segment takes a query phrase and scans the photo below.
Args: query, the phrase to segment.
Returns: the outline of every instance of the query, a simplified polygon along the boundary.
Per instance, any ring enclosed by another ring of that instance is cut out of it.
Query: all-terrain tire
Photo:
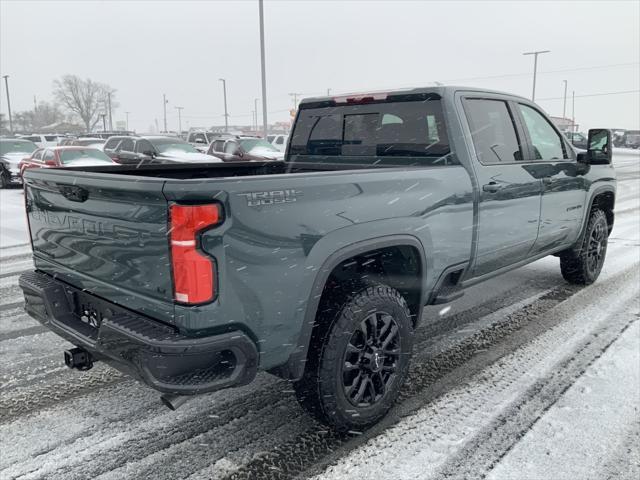
[[[406,378],[413,345],[413,323],[405,300],[395,289],[381,284],[371,285],[356,282],[333,286],[331,295],[325,295],[318,312],[317,326],[312,337],[306,367],[302,379],[294,384],[298,401],[316,419],[340,432],[363,430],[379,421],[392,407]]]
[[[593,209],[590,215],[584,235],[576,247],[561,254],[560,261],[561,273],[566,281],[573,284],[588,285],[594,282],[598,277],[604,263],[605,259],[608,241],[608,226],[605,213],[599,209]]]

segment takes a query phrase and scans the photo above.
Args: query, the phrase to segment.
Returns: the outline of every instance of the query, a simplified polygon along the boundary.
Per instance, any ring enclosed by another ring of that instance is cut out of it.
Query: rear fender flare
[[[333,253],[325,260],[317,271],[308,299],[296,348],[290,356],[285,365],[276,369],[278,375],[294,380],[300,379],[303,375],[308,351],[321,296],[325,285],[331,273],[339,264],[352,257],[371,251],[387,247],[402,246],[414,247],[419,253],[421,265],[421,281],[420,312],[429,297],[426,286],[426,275],[429,270],[431,263],[425,252],[425,248],[422,242],[416,237],[412,235],[389,235],[357,242],[341,248]]]

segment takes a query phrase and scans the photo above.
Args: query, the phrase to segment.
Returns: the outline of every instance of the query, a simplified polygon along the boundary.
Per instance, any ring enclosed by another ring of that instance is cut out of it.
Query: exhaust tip
[[[188,400],[187,396],[176,395],[170,394],[165,394],[160,397],[161,402],[169,409],[173,411],[177,410],[178,408]]]

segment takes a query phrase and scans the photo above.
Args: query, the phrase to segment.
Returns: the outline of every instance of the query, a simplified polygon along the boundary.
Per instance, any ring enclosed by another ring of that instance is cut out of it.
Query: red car
[[[58,147],[41,148],[34,151],[30,157],[25,158],[19,163],[20,175],[22,175],[27,168],[43,168],[66,167],[96,165],[117,165],[113,160],[102,151],[95,148],[91,148],[79,146],[60,146]]]

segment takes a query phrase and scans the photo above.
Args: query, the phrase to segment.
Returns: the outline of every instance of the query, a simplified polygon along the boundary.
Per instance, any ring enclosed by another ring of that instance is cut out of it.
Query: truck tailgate
[[[36,268],[52,275],[70,284],[118,304],[165,321],[172,322],[174,311],[168,237],[168,212],[167,201],[162,193],[164,180],[106,173],[76,171],[71,174],[63,170],[29,170],[25,177],[25,199]]]

